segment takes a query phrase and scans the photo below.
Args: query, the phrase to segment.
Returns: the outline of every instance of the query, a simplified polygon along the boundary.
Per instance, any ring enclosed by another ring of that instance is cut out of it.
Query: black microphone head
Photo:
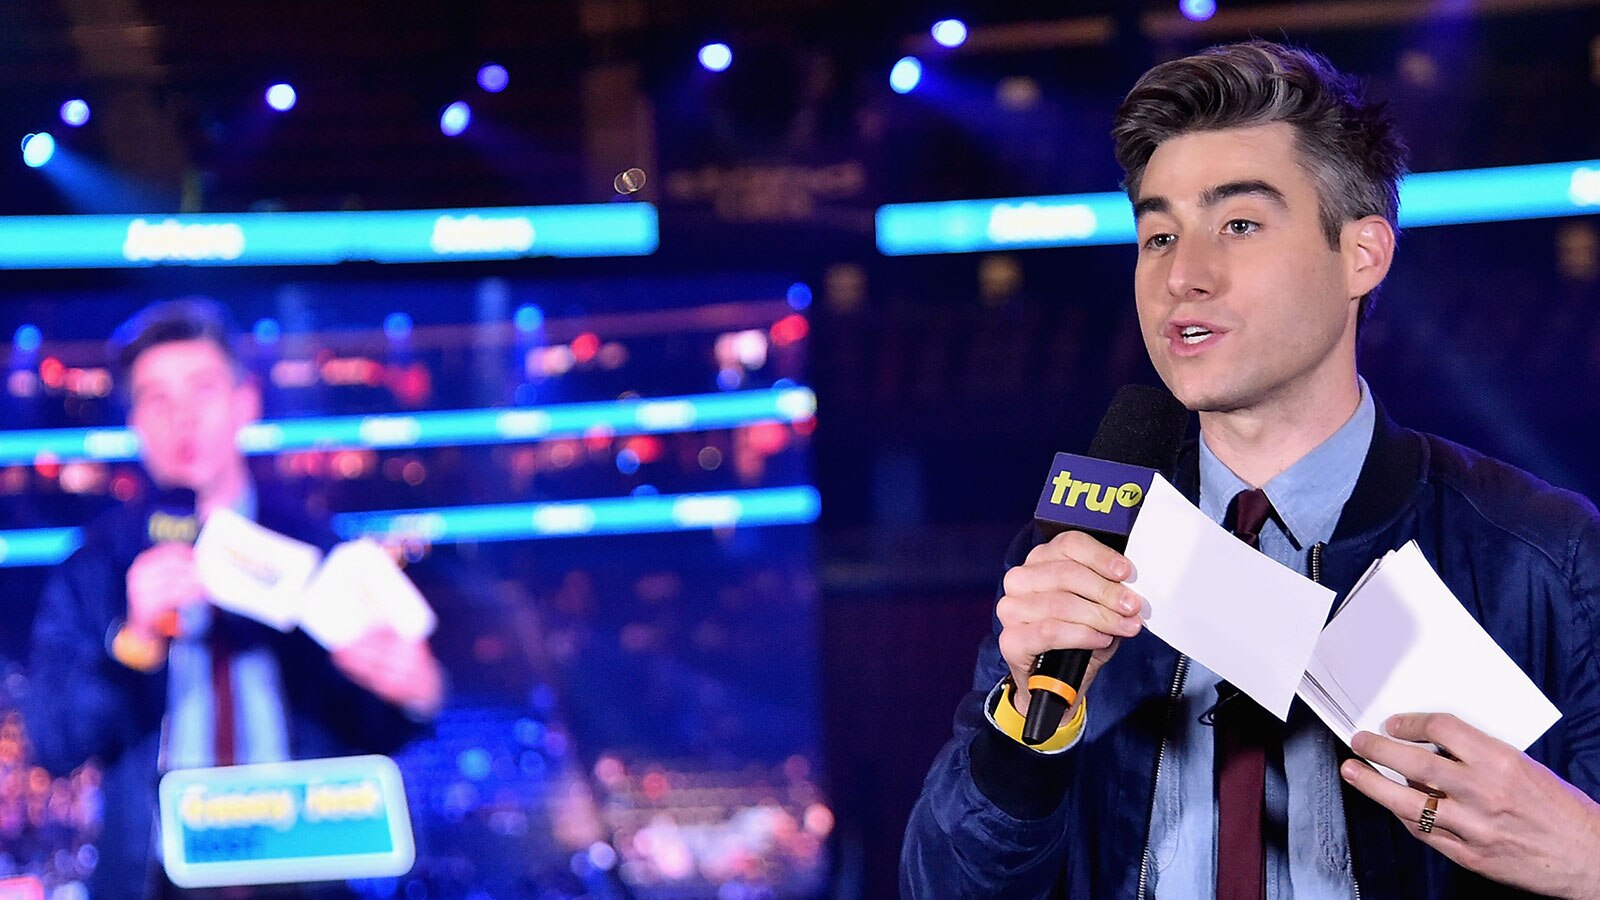
[[[148,537],[152,543],[175,542],[192,544],[198,536],[199,528],[196,492],[187,488],[167,488],[158,491],[152,499],[147,525]]]
[[[1088,450],[1088,455],[1100,459],[1153,469],[1170,476],[1176,467],[1189,421],[1189,411],[1167,390],[1146,385],[1128,384],[1119,389],[1101,422]]]

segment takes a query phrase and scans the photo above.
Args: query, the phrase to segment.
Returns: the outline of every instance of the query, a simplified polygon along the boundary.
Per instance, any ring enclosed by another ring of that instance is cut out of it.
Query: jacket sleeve
[[[980,648],[973,688],[958,705],[953,737],[938,754],[910,816],[901,858],[900,883],[903,898],[1043,897],[1055,889],[1069,840],[1067,788],[1075,770],[1077,754],[1070,750],[1056,755],[1038,754],[999,732],[988,720],[984,709],[992,691],[1008,672],[998,647],[999,622]],[[1018,535],[1007,554],[1006,569],[1021,563],[1040,538],[1031,526]]]
[[[1568,621],[1575,626],[1564,636],[1570,642],[1562,655],[1565,659],[1561,708],[1564,720],[1560,725],[1567,735],[1568,761],[1558,770],[1569,782],[1592,798],[1600,801],[1600,518],[1591,516],[1575,540],[1570,582],[1572,595]]]
[[[30,649],[29,686],[23,712],[38,763],[57,775],[69,772],[91,757],[111,762],[127,747],[160,728],[165,680],[164,670],[146,675],[115,661],[107,650],[107,633],[114,619],[106,611],[123,605],[121,576],[107,558],[84,548],[64,563],[48,578],[35,619]]]

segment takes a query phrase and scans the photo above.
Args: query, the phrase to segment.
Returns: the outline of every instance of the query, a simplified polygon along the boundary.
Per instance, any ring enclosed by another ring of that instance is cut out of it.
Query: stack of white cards
[[[1383,724],[1391,715],[1414,712],[1447,713],[1523,751],[1560,718],[1560,712],[1458,601],[1412,541],[1374,562],[1320,634],[1297,693],[1347,745],[1357,730],[1385,734]]]
[[[347,646],[372,629],[386,627],[407,640],[421,640],[431,635],[437,624],[436,614],[386,551],[368,538],[339,544],[324,557],[317,547],[271,531],[225,508],[210,513],[195,546],[195,560],[200,579],[216,606],[286,632],[298,626],[330,651]]]
[[[1160,476],[1155,477],[1128,540],[1126,553],[1137,574],[1126,582],[1146,599],[1143,620],[1151,632],[1236,686],[1283,720],[1294,697],[1302,699],[1347,745],[1358,730],[1384,734],[1384,722],[1393,714],[1421,712],[1449,713],[1518,749],[1525,749],[1559,719],[1561,713],[1465,609],[1412,542],[1374,562],[1330,620],[1333,592],[1251,549],[1211,521]]]

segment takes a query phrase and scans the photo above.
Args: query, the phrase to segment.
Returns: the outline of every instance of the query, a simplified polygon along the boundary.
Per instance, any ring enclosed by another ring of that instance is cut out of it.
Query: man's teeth
[[[1199,343],[1212,334],[1209,330],[1196,326],[1188,326],[1182,329],[1180,336],[1184,343],[1189,344]]]

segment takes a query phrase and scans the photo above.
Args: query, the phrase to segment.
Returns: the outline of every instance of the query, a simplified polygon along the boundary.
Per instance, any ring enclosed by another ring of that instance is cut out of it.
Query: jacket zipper
[[[1180,655],[1175,670],[1168,697],[1169,702],[1167,714],[1163,727],[1157,762],[1146,819],[1147,823],[1153,818],[1156,786],[1161,775],[1171,718],[1178,707],[1178,700],[1184,684],[1189,663],[1189,657]],[[1137,896],[1138,900],[1145,900],[1147,891],[1147,883],[1149,872],[1151,851],[1148,826],[1141,860]]]
[[[1318,584],[1322,583],[1321,571],[1322,553],[1326,545],[1324,541],[1313,544],[1310,556],[1310,571],[1311,579]],[[1346,861],[1352,884],[1354,900],[1361,900],[1361,892],[1353,861],[1353,851],[1351,842],[1347,833],[1346,844]]]
[[[1166,725],[1170,725],[1170,719],[1176,708],[1186,677],[1189,660],[1188,656],[1180,656],[1175,671],[1168,698],[1169,704]],[[1151,851],[1148,828],[1142,854],[1137,894],[1138,900],[1146,900]],[[1156,786],[1159,782],[1164,760],[1168,728],[1164,726],[1161,740],[1150,801],[1147,822],[1153,814]],[[1326,543],[1318,542],[1311,549],[1310,559],[1311,579],[1320,585],[1322,553]],[[1361,891],[1353,862],[1353,851],[1347,835],[1346,850],[1346,863],[1350,874],[1355,900],[1361,900]]]

